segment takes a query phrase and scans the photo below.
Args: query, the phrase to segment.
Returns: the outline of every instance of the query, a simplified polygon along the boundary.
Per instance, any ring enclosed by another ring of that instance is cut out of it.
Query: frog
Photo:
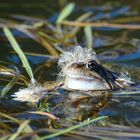
[[[60,105],[63,101],[62,105],[67,115],[68,114],[72,114],[74,115],[70,115],[77,120],[83,120],[95,114],[105,106],[111,97],[111,92],[115,90],[119,90],[128,87],[133,83],[128,75],[120,72],[116,72],[112,70],[109,69],[100,63],[96,54],[91,48],[76,46],[75,48],[70,51],[64,51],[62,55],[60,57],[58,61],[58,65],[60,68],[60,72],[58,75],[57,83],[60,83],[53,90],[49,91],[47,91],[45,87],[39,86],[41,85],[29,86],[28,88],[20,90],[14,94],[15,100],[21,101],[36,102],[41,102],[44,97],[48,99],[44,101],[50,102],[55,105],[56,107],[58,102],[52,101],[52,99],[55,99],[55,95],[60,102],[59,103]]]
[[[133,83],[128,75],[128,74],[121,73],[113,71],[107,68],[100,63],[96,54],[92,49],[88,48],[82,48],[81,46],[77,46],[74,50],[65,52],[61,56],[58,62],[58,64],[61,69],[61,71],[59,75],[60,77],[60,79],[65,79],[64,82],[64,86],[62,86],[66,89],[78,90],[85,91],[104,90],[112,89],[111,90],[117,89],[121,89],[127,87]]]
[[[63,81],[61,88],[65,89],[65,90],[69,91],[69,97],[71,101],[71,106],[75,105],[76,109],[79,109],[78,114],[83,110],[82,114],[84,117],[83,112],[87,112],[91,115],[92,113],[97,111],[104,107],[104,106],[109,100],[112,96],[112,92],[117,90],[121,90],[126,88],[133,84],[132,80],[131,79],[127,73],[117,72],[110,69],[106,67],[99,61],[98,57],[95,52],[92,48],[88,48],[86,47],[84,48],[80,46],[76,46],[73,50],[69,51],[65,51],[61,56],[58,62],[58,64],[61,69],[58,79],[58,81]],[[81,115],[80,117],[77,118],[81,118]]]

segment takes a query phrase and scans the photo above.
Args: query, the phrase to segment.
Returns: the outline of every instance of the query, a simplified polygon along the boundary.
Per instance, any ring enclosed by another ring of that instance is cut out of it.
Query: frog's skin
[[[92,49],[84,48],[77,46],[75,49],[70,52],[64,52],[64,53],[59,60],[58,64],[62,69],[61,75],[65,80],[63,88],[70,90],[91,91],[98,90],[120,89],[130,85],[132,83],[129,77],[125,74],[120,73],[109,70],[107,68],[100,64],[100,63],[97,58],[96,54]]]

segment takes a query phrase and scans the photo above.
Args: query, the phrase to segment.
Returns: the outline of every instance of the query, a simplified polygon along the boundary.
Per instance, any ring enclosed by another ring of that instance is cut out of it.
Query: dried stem
[[[132,24],[134,25],[126,24],[116,24],[114,23],[100,22],[101,23],[97,22],[99,23],[95,22],[97,23],[91,22],[81,22],[67,21],[63,21],[59,24],[61,24],[69,26],[78,26],[83,27],[87,26],[96,27],[109,27],[116,28],[129,29],[133,30],[140,29],[140,25],[137,25],[135,24],[136,25]]]

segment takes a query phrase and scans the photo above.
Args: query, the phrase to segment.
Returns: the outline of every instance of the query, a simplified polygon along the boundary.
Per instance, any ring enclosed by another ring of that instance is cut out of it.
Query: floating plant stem
[[[11,32],[7,27],[4,27],[3,29],[4,33],[9,41],[11,45],[20,58],[21,62],[22,62],[23,66],[26,70],[31,79],[32,84],[36,83],[35,82],[35,81],[32,70],[26,57],[19,45]]]
[[[127,95],[140,94],[140,91],[122,91],[118,92],[114,92],[113,95],[113,96],[118,95]]]
[[[120,24],[114,23],[100,22],[82,22],[68,21],[65,20],[60,23],[67,26],[75,26],[84,27],[88,26],[95,27],[107,27],[114,28],[125,29],[136,30],[140,29],[140,25],[138,24],[132,24],[134,25],[130,24]]]
[[[99,117],[98,117],[94,119],[88,120],[90,119],[83,121],[85,122],[79,123],[81,124],[75,125],[73,126],[58,132],[45,136],[38,139],[36,140],[43,140],[55,137],[69,132],[71,131],[79,128],[90,124],[98,121],[101,120],[108,118],[107,116],[101,116]]]

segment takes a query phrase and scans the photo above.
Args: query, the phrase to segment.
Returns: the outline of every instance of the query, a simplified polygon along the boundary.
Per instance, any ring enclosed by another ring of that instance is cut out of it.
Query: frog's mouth
[[[89,70],[81,63],[75,64],[77,63],[74,63],[70,66],[69,66],[67,70],[66,69],[67,76],[73,79],[81,80],[90,81],[97,79],[96,80],[100,81],[103,79],[99,76],[101,75],[99,75],[95,72]]]
[[[81,75],[73,74],[68,74],[66,80],[65,79],[65,84],[66,88],[70,89],[79,90],[87,91],[90,90],[102,90],[109,89],[108,85],[102,80],[98,79],[94,78],[96,77],[90,78],[92,77],[86,77]]]
[[[66,78],[65,83],[65,87],[71,89],[78,90],[82,90],[86,91],[91,90],[105,90],[109,89],[122,88],[128,84],[126,80],[127,79],[120,78],[120,74],[116,72],[111,71],[104,67],[100,64],[94,60],[90,60],[85,62],[74,63],[68,66],[66,70],[65,71]]]
[[[80,74],[77,73],[69,72],[69,74],[67,74],[67,76],[73,79],[81,80],[90,81],[88,82],[95,80],[96,79],[97,80],[101,80],[99,77],[92,75],[92,77],[86,76],[83,75],[79,73]]]
[[[97,73],[86,68],[86,67],[85,63],[74,63],[72,64],[66,69],[65,74],[66,74],[65,87],[71,89],[87,91],[90,90],[102,90],[109,89],[109,86],[108,85],[102,77]]]

